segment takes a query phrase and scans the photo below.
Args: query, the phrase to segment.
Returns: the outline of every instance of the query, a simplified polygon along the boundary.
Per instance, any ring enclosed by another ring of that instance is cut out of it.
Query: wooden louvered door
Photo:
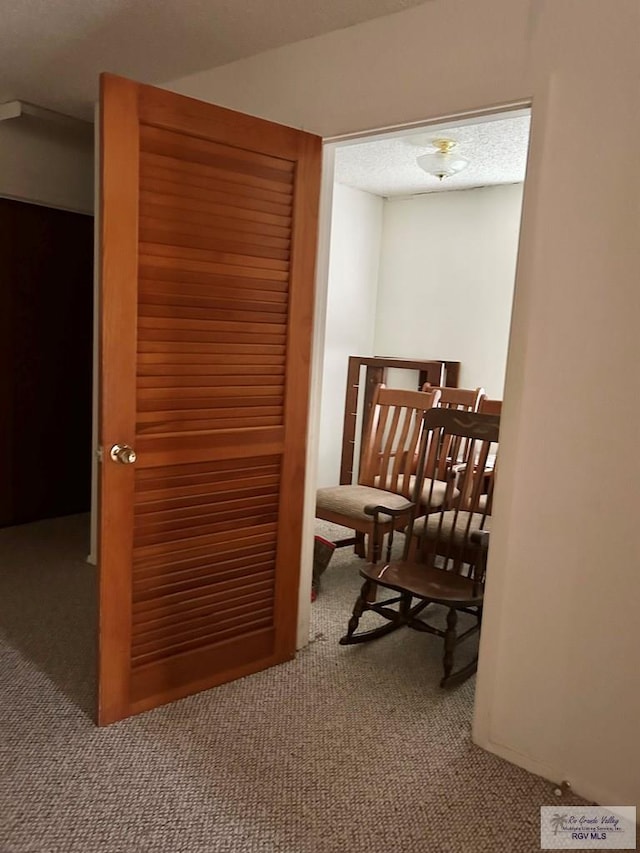
[[[101,439],[100,532],[99,723],[104,724],[287,660],[295,651],[311,333],[321,145],[318,137],[105,74],[101,94]]]

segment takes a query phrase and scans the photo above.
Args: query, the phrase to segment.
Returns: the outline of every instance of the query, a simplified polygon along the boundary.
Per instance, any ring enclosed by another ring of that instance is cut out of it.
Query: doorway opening
[[[0,481],[0,528],[89,512],[91,483],[93,255],[93,216],[7,199],[0,199],[0,250],[2,285],[0,291],[2,324],[0,369],[2,477]]]
[[[94,681],[93,640],[95,617],[95,573],[85,564],[89,546],[89,514],[91,501],[93,329],[93,215],[41,204],[0,197],[0,531],[0,626],[8,655],[15,656],[15,678],[33,664],[90,714]]]
[[[327,267],[326,319],[320,380],[316,384],[319,410],[317,487],[357,483],[362,429],[366,421],[365,398],[371,399],[366,366],[360,370],[357,412],[353,412],[353,357],[435,361],[457,368],[440,384],[482,390],[488,400],[502,401],[503,397],[530,126],[530,108],[519,105],[511,109],[332,143],[326,160],[335,166]],[[332,552],[312,612],[311,632],[327,633],[327,623],[338,620],[343,634],[362,581],[358,573],[362,562],[349,547]],[[457,173],[442,179],[425,173],[417,163],[442,138],[452,141],[467,165]],[[401,642],[413,644],[439,666],[442,648],[436,640],[414,632],[405,632]],[[389,368],[383,381],[389,387],[417,390],[420,371]],[[333,542],[353,536],[352,531],[315,519],[314,534]],[[393,653],[380,647],[397,641],[391,637],[372,645],[387,662]],[[346,428],[356,413],[355,435]],[[437,687],[435,669],[431,681]]]

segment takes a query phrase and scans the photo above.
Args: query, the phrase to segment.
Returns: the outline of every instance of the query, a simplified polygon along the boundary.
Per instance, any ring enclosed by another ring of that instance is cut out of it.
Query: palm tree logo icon
[[[554,835],[557,835],[559,830],[564,828],[564,823],[567,818],[567,814],[557,815],[559,814],[554,814],[550,821],[551,825],[554,829]]]

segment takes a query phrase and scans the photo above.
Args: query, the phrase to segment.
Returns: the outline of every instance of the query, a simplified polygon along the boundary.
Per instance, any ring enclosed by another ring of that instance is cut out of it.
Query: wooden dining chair
[[[500,416],[502,412],[502,400],[496,399],[492,399],[485,397],[481,400],[477,410],[482,413],[491,414]]]
[[[492,499],[494,484],[489,489],[488,477],[494,479],[496,475],[496,467],[495,460],[486,473],[485,488],[485,493],[480,497],[478,508],[491,514],[492,510]],[[502,400],[485,397],[480,401],[478,411],[482,413],[501,416],[502,410]]]
[[[406,532],[403,552],[400,558],[392,559],[394,531],[390,528],[385,534],[384,559],[370,562],[359,572],[364,580],[345,635],[339,642],[344,645],[367,642],[406,626],[438,637],[444,641],[442,686],[450,686],[470,676],[477,669],[477,654],[461,667],[454,669],[456,648],[479,631],[481,625],[486,562],[487,534],[490,529],[490,516],[485,512],[473,512],[463,507],[477,505],[483,486],[483,476],[489,457],[497,451],[499,416],[435,408],[425,413],[419,465],[415,481],[414,505]],[[438,477],[449,482],[450,495],[438,510],[417,517],[424,476],[430,465]],[[456,473],[455,479],[447,475],[452,469],[451,456],[441,448],[454,445],[465,448],[464,468]],[[380,616],[383,623],[370,629],[358,631],[361,617],[368,610]],[[382,504],[368,509],[376,530],[388,509]],[[371,587],[377,587],[391,595],[378,601],[372,600]],[[461,613],[468,624],[458,631],[458,620]],[[458,490],[458,499],[454,498],[453,488]]]
[[[422,391],[440,390],[440,397],[437,405],[441,408],[446,408],[455,409],[461,411],[478,411],[481,404],[486,395],[485,390],[480,387],[473,389],[468,389],[433,386],[428,383],[424,383],[422,387]]]
[[[408,512],[411,508],[410,498],[414,484],[413,463],[422,434],[424,413],[438,402],[440,394],[436,389],[428,392],[391,389],[381,385],[376,390],[370,417],[365,432],[358,483],[354,485],[341,485],[317,489],[316,517],[354,530],[356,535],[353,539],[338,540],[335,544],[339,546],[354,544],[360,556],[365,556],[363,542],[366,536],[368,559],[373,559],[381,538],[392,528],[404,526],[408,520]],[[379,518],[374,535],[374,519],[364,511],[368,505],[383,503],[396,513]],[[433,497],[434,502],[444,499],[445,485],[437,485]]]
[[[474,389],[454,388],[433,386],[428,383],[423,383],[422,391],[440,390],[440,396],[437,407],[451,410],[473,412],[478,411],[486,395],[484,388],[480,387]],[[422,502],[425,507],[429,506],[428,495],[430,484],[429,476],[427,474]],[[459,457],[457,461],[461,463],[465,452],[464,444],[456,449]],[[451,438],[446,439],[449,443]],[[451,462],[455,461],[452,457]]]

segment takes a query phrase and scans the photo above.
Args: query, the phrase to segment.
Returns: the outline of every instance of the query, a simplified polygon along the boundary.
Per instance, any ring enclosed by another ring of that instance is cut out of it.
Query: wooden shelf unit
[[[374,357],[350,356],[348,366],[340,475],[340,484],[352,484],[358,405],[361,393],[360,382],[360,371],[362,366],[366,366],[366,375],[364,385],[364,402],[363,429],[366,424],[371,408],[374,390],[378,384],[386,383],[388,369],[403,369],[416,371],[418,375],[416,386],[419,391],[425,382],[437,386],[458,387],[460,362],[443,360],[416,360],[393,357]]]

